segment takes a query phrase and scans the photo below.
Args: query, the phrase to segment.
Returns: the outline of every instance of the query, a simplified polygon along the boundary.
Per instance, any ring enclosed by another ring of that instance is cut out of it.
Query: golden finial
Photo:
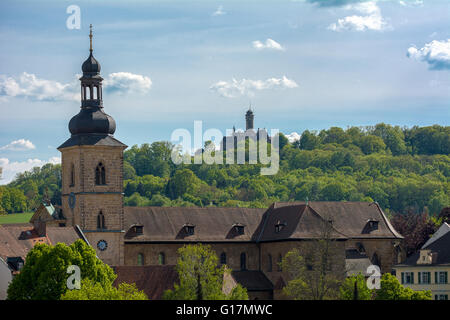
[[[90,35],[89,33],[90,41],[90,52],[94,51],[93,50],[92,45],[92,36],[93,38],[92,31],[92,24],[90,24]]]

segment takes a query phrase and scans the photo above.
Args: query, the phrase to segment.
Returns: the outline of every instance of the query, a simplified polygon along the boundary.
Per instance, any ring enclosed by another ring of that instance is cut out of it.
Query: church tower
[[[82,65],[81,90],[81,111],[69,121],[69,130],[72,136],[58,148],[62,155],[62,203],[63,213],[67,220],[67,225],[72,226],[78,225],[86,236],[91,245],[96,249],[98,258],[111,265],[118,265],[123,264],[123,246],[124,224],[123,193],[123,151],[128,147],[113,137],[116,127],[114,119],[104,112],[102,97],[102,78],[100,74],[100,63],[93,57],[92,40],[92,24],[90,30],[90,55]]]
[[[251,105],[246,113],[245,117],[246,123],[246,131],[250,129],[254,129],[254,114],[252,110],[251,109]]]

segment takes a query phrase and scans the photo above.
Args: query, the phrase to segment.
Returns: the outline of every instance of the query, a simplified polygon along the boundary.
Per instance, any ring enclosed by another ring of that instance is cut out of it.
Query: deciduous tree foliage
[[[340,300],[372,300],[374,297],[374,290],[368,288],[365,276],[361,274],[357,274],[359,275],[349,277],[344,280],[340,288]],[[355,292],[355,281],[356,283],[356,295]]]
[[[280,170],[274,176],[260,176],[261,164],[216,164],[210,165],[193,163],[176,165],[171,162],[172,143],[166,142],[157,142],[130,147],[124,154],[124,182],[125,204],[132,206],[220,206],[267,207],[274,201],[330,200],[335,201],[377,201],[386,213],[427,212],[431,215],[437,215],[443,207],[450,206],[450,156],[450,127],[438,126],[403,128],[382,123],[374,126],[342,128],[334,127],[319,132],[304,130],[299,141],[292,144],[280,133]],[[20,175],[8,186],[20,189],[26,197],[27,209],[33,209],[39,204],[47,186],[49,196],[54,204],[60,203],[61,174],[59,165],[49,164]],[[247,150],[248,140],[237,146]],[[5,206],[9,206],[9,197],[5,197]]]
[[[431,300],[432,296],[431,291],[427,290],[423,291],[415,291],[410,288],[407,288],[401,285],[398,280],[395,276],[389,273],[385,273],[381,278],[380,289],[376,291],[376,300]]]
[[[68,290],[61,296],[61,300],[148,300],[148,298],[144,292],[138,290],[135,284],[120,283],[117,289],[111,285],[103,286],[99,283],[89,279],[84,279],[81,283],[81,289]]]
[[[231,272],[223,265],[218,268],[218,259],[214,251],[207,245],[197,244],[199,245],[188,245],[183,247],[178,250],[179,256],[176,268],[179,278],[179,283],[176,283],[173,290],[167,290],[164,294],[164,299],[169,300],[247,300],[248,296],[245,288],[238,284],[229,294],[223,293],[223,280],[225,272]]]
[[[280,265],[282,271],[288,275],[288,283],[282,290],[289,298],[297,300],[321,300],[338,299],[339,295],[339,288],[346,275],[343,263],[344,259],[344,247],[333,238],[333,230],[332,225],[325,220],[322,225],[321,230],[317,230],[317,240],[313,240],[302,243],[300,248],[295,248],[290,251],[283,257]]]
[[[111,268],[96,257],[96,251],[82,240],[78,240],[69,246],[59,243],[54,246],[43,244],[36,244],[27,254],[25,265],[19,274],[15,276],[8,288],[8,300],[58,300],[67,290],[67,280],[70,275],[67,272],[67,268],[71,265],[75,265],[79,267],[81,271],[81,280],[88,279],[98,283],[105,288],[111,285],[116,276]]]

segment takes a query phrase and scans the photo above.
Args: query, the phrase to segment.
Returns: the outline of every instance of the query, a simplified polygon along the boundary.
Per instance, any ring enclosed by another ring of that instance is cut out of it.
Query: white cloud
[[[343,9],[350,10],[355,10],[365,15],[354,15],[345,17],[330,25],[328,29],[335,31],[363,31],[370,30],[381,31],[386,29],[390,27],[389,25],[382,16],[380,9],[374,1],[365,2],[354,4],[346,5]]]
[[[215,12],[212,13],[212,16],[216,16],[225,15],[226,13],[227,12],[223,11],[223,7],[224,6],[220,5]]]
[[[33,143],[31,141],[23,139],[19,139],[19,140],[12,141],[12,142],[2,147],[0,147],[0,150],[21,151],[23,151],[35,149],[35,147]]]
[[[15,178],[16,174],[25,172],[30,170],[35,167],[40,167],[48,163],[56,164],[61,162],[61,157],[52,157],[46,161],[38,159],[29,159],[25,161],[19,162],[11,162],[6,158],[0,158],[0,167],[2,167],[2,179],[0,180],[0,184],[7,184],[11,182]]]
[[[430,69],[435,70],[450,70],[450,39],[442,41],[434,40],[426,45],[422,48],[418,49],[415,47],[410,47],[407,51],[407,56],[414,59],[428,63]]]
[[[296,141],[300,140],[301,136],[301,135],[296,132],[292,132],[292,133],[285,135],[289,142],[292,143]]]
[[[233,78],[231,82],[224,81],[220,81],[210,86],[210,90],[214,91],[220,94],[221,96],[229,98],[233,98],[246,95],[249,96],[253,96],[255,91],[283,88],[295,88],[299,86],[295,81],[288,79],[285,75],[281,78],[271,78],[264,80],[255,80],[247,79],[237,80]]]
[[[41,79],[32,74],[24,72],[16,79],[2,75],[0,75],[0,96],[13,97],[23,97],[41,101],[50,101],[73,100],[78,98],[78,97],[74,90],[74,84],[63,84],[57,81]]]
[[[113,92],[126,93],[132,92],[136,92],[144,94],[148,92],[152,86],[152,82],[150,78],[146,76],[131,73],[127,72],[118,72],[116,73],[111,73],[104,81],[104,85],[106,90]]]
[[[35,75],[24,72],[18,78],[8,77],[4,75],[0,75],[0,102],[6,102],[8,97],[21,97],[39,101],[79,101],[80,97],[79,90],[79,82],[75,79],[70,83],[65,84],[52,80],[40,79]],[[142,75],[125,72],[110,73],[104,81],[104,89],[112,92],[125,93],[133,92],[146,93],[150,90],[152,83],[150,78]]]
[[[257,50],[268,49],[283,51],[286,50],[279,43],[272,39],[268,38],[269,39],[266,39],[265,43],[263,43],[260,41],[259,40],[255,41],[252,42],[254,48],[259,49]]]

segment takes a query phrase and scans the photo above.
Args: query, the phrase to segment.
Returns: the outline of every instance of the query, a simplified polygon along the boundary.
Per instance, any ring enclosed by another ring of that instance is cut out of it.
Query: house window
[[[438,295],[435,295],[435,300],[448,300],[448,295],[446,294],[442,294]]]
[[[446,271],[443,271],[439,272],[435,272],[435,283],[440,284],[447,284],[448,282],[448,275]]]
[[[220,263],[223,265],[227,263],[226,258],[226,253],[224,252],[222,252],[220,256]]]
[[[247,270],[246,261],[246,253],[244,252],[242,252],[240,256],[240,266],[242,271]]]
[[[144,264],[144,255],[141,253],[138,254],[138,258],[137,260],[138,266],[143,266]]]
[[[401,275],[402,284],[414,284],[414,273],[412,272],[402,272]]]
[[[419,272],[418,274],[418,278],[419,284],[430,284],[431,282],[431,276],[430,272]]]
[[[272,258],[271,254],[268,254],[268,272],[272,272]]]
[[[165,265],[166,261],[165,263],[165,256],[164,252],[160,252],[158,258],[158,263],[161,265]]]
[[[105,169],[104,165],[100,162],[97,166],[95,170],[95,184],[98,185],[105,185],[106,183],[106,176]]]
[[[102,212],[100,210],[100,212],[97,217],[97,229],[104,230],[102,229],[106,229],[105,220],[105,218]]]

